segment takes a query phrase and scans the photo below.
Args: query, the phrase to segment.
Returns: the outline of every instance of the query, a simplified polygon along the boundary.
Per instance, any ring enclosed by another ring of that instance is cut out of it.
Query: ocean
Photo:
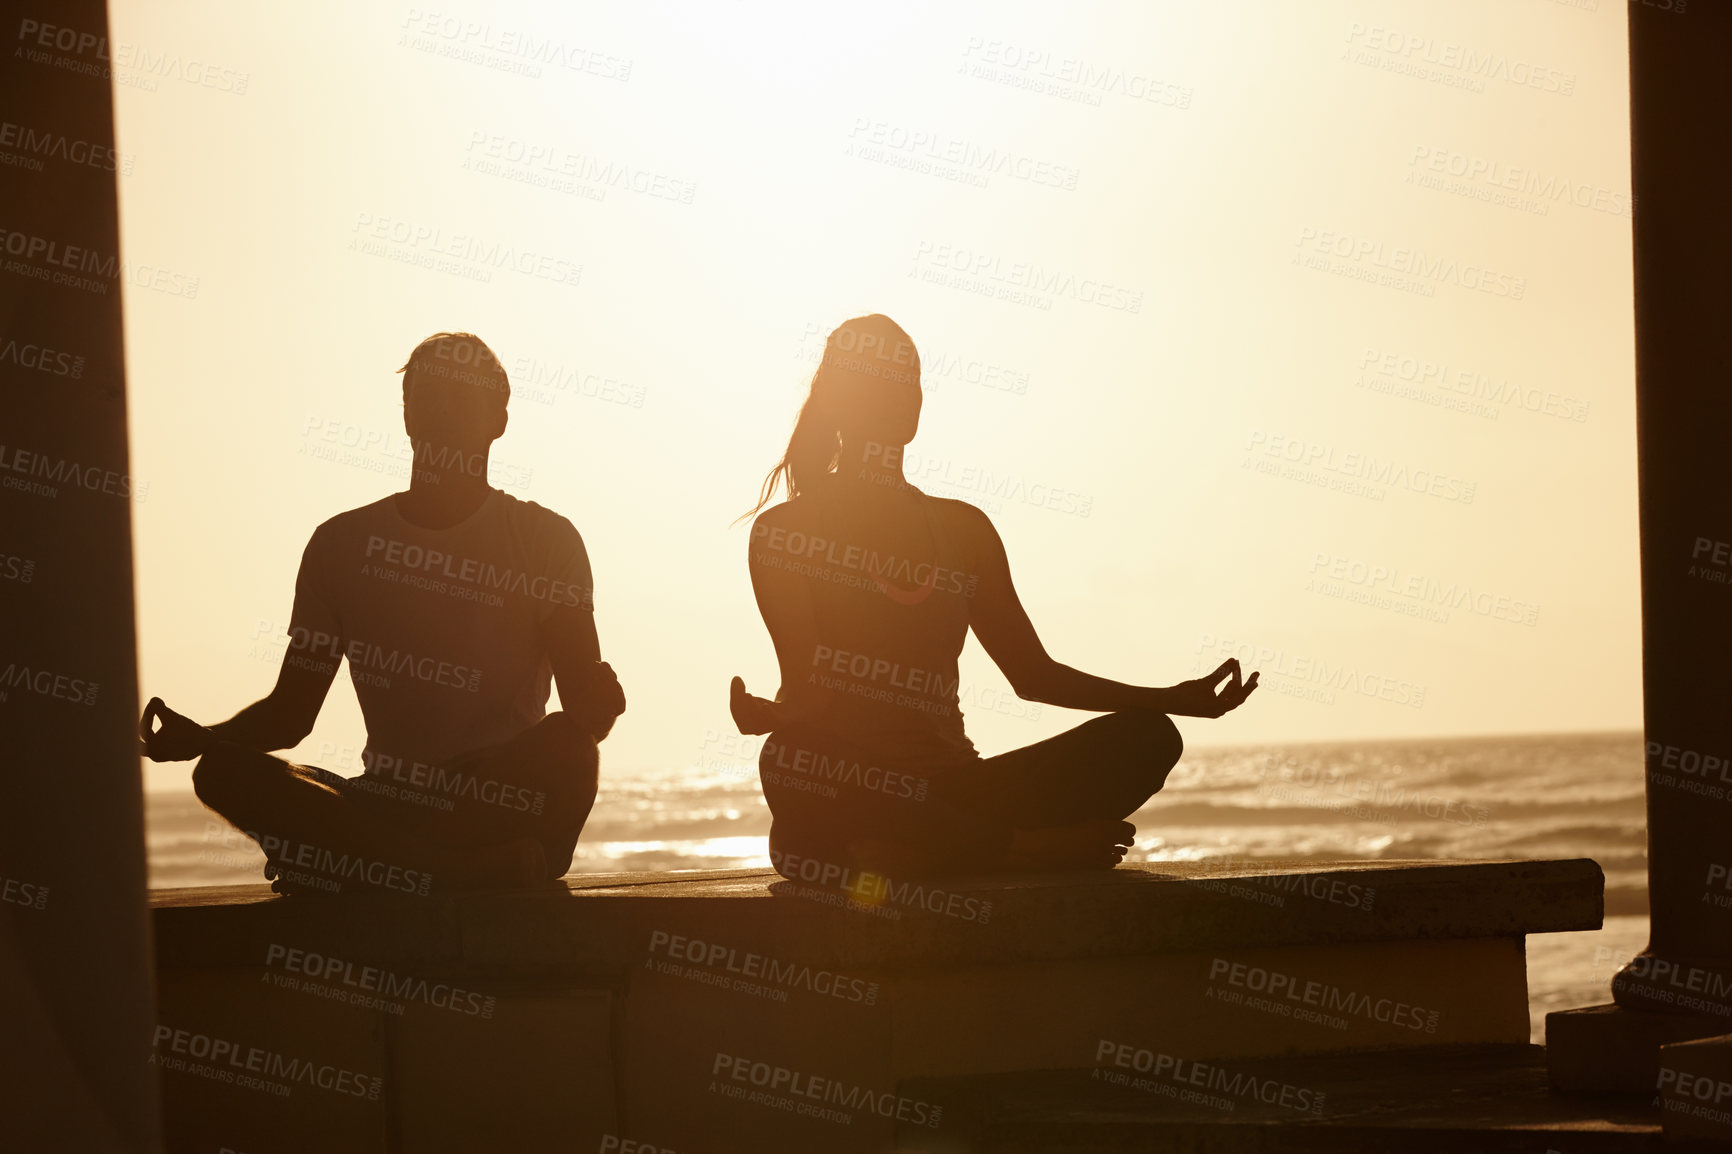
[[[1188,749],[1161,792],[1131,819],[1138,829],[1132,861],[1592,858],[1606,871],[1606,926],[1594,932],[1534,935],[1527,939],[1533,1040],[1542,1040],[1545,1012],[1608,1001],[1611,974],[1647,942],[1647,921],[1643,753],[1640,734],[1626,733]],[[770,819],[758,785],[755,760],[744,753],[674,770],[609,771],[604,753],[601,791],[572,864],[571,873],[768,866],[766,842]],[[156,791],[146,795],[150,886],[169,887],[260,882],[263,857],[250,843],[240,846],[189,791]]]

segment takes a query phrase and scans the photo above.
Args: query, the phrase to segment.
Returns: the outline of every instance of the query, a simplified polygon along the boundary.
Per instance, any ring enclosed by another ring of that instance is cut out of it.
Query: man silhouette
[[[145,754],[155,761],[199,760],[191,777],[198,797],[260,844],[278,892],[426,891],[435,886],[525,886],[564,874],[596,794],[598,748],[626,704],[613,670],[600,659],[588,558],[581,538],[568,519],[487,484],[490,445],[506,430],[510,381],[490,348],[472,333],[439,333],[420,343],[402,368],[404,421],[414,452],[410,489],[338,515],[317,527],[302,556],[284,661],[272,692],[223,723],[201,727],[152,697],[139,726]],[[362,776],[351,779],[270,756],[305,739],[344,658],[367,725]],[[564,712],[545,712],[552,680],[557,680]]]

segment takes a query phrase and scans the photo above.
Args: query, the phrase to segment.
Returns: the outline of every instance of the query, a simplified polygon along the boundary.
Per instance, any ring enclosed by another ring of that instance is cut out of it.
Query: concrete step
[[[1219,1062],[1174,1060],[1168,1054],[1106,1053],[1094,1068],[907,1081],[903,1093],[942,1104],[949,1133],[940,1144],[917,1126],[898,1130],[899,1150],[980,1154],[1124,1154],[1158,1151],[1205,1151],[1216,1154],[1328,1151],[1343,1154],[1598,1154],[1692,1150],[1663,1144],[1659,1109],[1647,1101],[1569,1097],[1548,1091],[1542,1048],[1524,1045],[1485,1045]]]
[[[1661,1047],[1657,1082],[1665,1136],[1672,1142],[1691,1141],[1713,1142],[1722,1149],[1732,1148],[1732,1034],[1667,1044]]]
[[[1563,1092],[1653,1094],[1656,1089],[1662,1046],[1724,1034],[1732,1024],[1718,1016],[1637,1011],[1608,1003],[1601,1005],[1551,1013],[1546,1016],[1547,1059],[1552,1085]]]

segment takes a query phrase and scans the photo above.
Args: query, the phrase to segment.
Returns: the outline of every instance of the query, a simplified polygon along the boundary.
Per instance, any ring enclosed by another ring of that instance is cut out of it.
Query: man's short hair
[[[506,372],[491,349],[475,334],[464,332],[441,332],[427,338],[418,345],[398,372],[403,374],[403,396],[406,404],[412,384],[424,380],[469,384],[483,389],[496,398],[500,409],[508,406],[510,387]]]

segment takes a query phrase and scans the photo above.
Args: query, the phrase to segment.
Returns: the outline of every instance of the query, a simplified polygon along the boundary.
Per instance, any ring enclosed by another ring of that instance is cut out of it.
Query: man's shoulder
[[[511,524],[537,535],[564,536],[580,536],[572,522],[561,514],[533,501],[518,498],[498,489],[500,514]]]
[[[334,543],[360,535],[374,535],[384,526],[390,524],[395,514],[394,505],[395,495],[388,495],[378,500],[337,514],[320,523],[314,530],[309,541],[309,548],[322,543]]]

